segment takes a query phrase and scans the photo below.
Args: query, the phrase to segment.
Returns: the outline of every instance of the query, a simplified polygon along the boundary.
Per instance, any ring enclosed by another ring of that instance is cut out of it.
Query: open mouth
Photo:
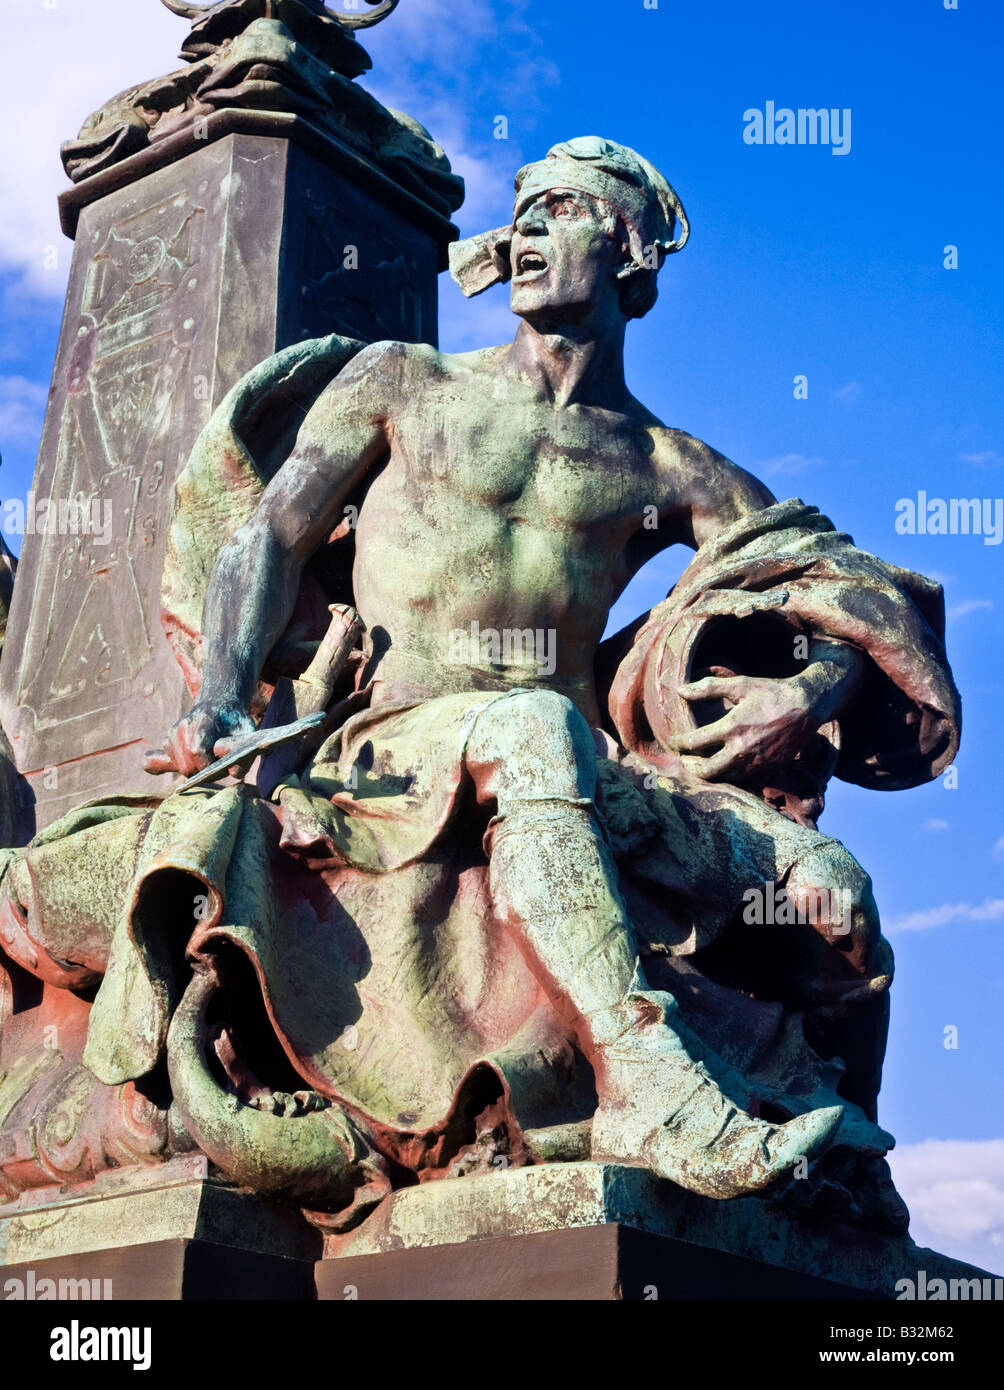
[[[527,249],[520,252],[517,258],[516,269],[516,278],[527,278],[544,273],[548,268],[546,259],[540,252],[534,249]]]

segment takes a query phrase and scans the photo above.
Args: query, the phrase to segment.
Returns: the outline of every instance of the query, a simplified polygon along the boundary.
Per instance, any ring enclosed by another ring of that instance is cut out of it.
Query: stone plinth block
[[[294,1208],[246,1194],[209,1177],[204,1156],[176,1159],[153,1170],[103,1174],[85,1193],[64,1195],[35,1192],[0,1210],[0,1290],[8,1278],[39,1287],[41,1279],[53,1279],[56,1292],[45,1296],[86,1297],[87,1293],[58,1293],[59,1288],[81,1289],[80,1281],[89,1280],[92,1296],[115,1299],[165,1300],[258,1298],[308,1300],[314,1297],[314,1265],[322,1240]]]
[[[756,1198],[720,1203],[695,1196],[636,1169],[589,1163],[557,1163],[494,1174],[436,1181],[401,1190],[383,1202],[353,1233],[323,1238],[295,1208],[246,1194],[208,1176],[205,1158],[191,1155],[155,1169],[104,1174],[84,1192],[32,1192],[0,1211],[0,1277],[110,1280],[113,1299],[274,1298],[337,1300],[795,1300],[894,1300],[899,1279],[979,1280],[992,1299],[999,1279],[902,1238],[885,1237],[828,1221],[791,1218],[776,1202]]]
[[[926,1270],[928,1278],[989,1279],[987,1273],[916,1245],[907,1237],[893,1238],[826,1220],[793,1219],[779,1203],[757,1198],[718,1202],[691,1194],[640,1169],[586,1162],[548,1164],[494,1174],[434,1182],[397,1192],[380,1206],[355,1233],[326,1239],[326,1258],[317,1267],[318,1298],[342,1299],[351,1288],[359,1298],[412,1299],[645,1299],[894,1299],[896,1281]]]

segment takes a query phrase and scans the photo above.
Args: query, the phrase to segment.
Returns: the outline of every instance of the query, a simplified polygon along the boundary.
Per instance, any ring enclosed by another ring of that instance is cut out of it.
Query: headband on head
[[[645,252],[654,245],[662,257],[680,251],[689,239],[689,222],[678,195],[665,178],[646,160],[628,147],[592,135],[553,145],[543,160],[527,165],[518,172],[515,183],[514,223],[523,210],[548,190],[561,187],[578,191],[608,203],[627,228],[632,258],[637,265],[648,265]],[[450,271],[466,297],[471,297],[511,278],[509,255],[513,224],[454,243],[449,249]],[[680,225],[680,237],[674,237],[677,221]]]

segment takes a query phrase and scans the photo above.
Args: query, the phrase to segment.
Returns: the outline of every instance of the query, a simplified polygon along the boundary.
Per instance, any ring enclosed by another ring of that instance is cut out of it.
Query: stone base
[[[374,1257],[383,1257],[389,1270],[391,1257],[415,1287],[424,1277],[451,1286],[444,1262],[453,1260],[473,1274],[475,1261],[487,1288],[497,1281],[490,1269],[489,1246],[506,1262],[540,1257],[569,1291],[551,1297],[584,1297],[585,1260],[598,1259],[604,1271],[590,1275],[589,1288],[621,1289],[598,1297],[645,1297],[632,1289],[654,1284],[662,1297],[747,1299],[896,1298],[896,1282],[925,1270],[929,1279],[986,1278],[988,1273],[916,1245],[907,1237],[890,1237],[837,1223],[793,1217],[778,1203],[762,1198],[716,1201],[696,1196],[639,1169],[588,1162],[548,1164],[462,1179],[439,1181],[399,1191],[381,1205],[355,1233],[327,1238],[318,1280],[319,1293],[359,1281],[343,1275],[345,1265],[374,1278]],[[427,1297],[414,1292],[399,1297]]]
[[[93,1297],[116,1300],[275,1299],[314,1299],[313,1263],[321,1252],[322,1239],[294,1208],[243,1193],[210,1177],[204,1156],[178,1158],[159,1167],[107,1173],[76,1193],[26,1192],[18,1202],[0,1208],[0,1285],[17,1278],[31,1299]],[[40,1287],[43,1279],[54,1280],[54,1288]],[[80,1280],[93,1281],[83,1293]]]
[[[311,1301],[315,1298],[313,1266],[306,1262],[258,1253],[204,1241],[175,1239],[9,1266],[0,1269],[0,1292],[11,1278],[19,1280],[26,1299],[174,1302],[201,1301]]]
[[[506,1236],[325,1260],[316,1265],[317,1300],[452,1301],[663,1301],[694,1300],[821,1301],[870,1299],[870,1294],[848,1286],[612,1223],[517,1236]]]
[[[900,1238],[885,1237],[837,1224],[795,1219],[767,1199],[712,1202],[655,1179],[641,1170],[590,1163],[562,1163],[424,1184],[394,1193],[349,1235],[323,1238],[293,1208],[249,1195],[211,1178],[202,1157],[190,1157],[153,1169],[109,1174],[81,1193],[26,1193],[17,1204],[0,1209],[0,1280],[55,1281],[44,1297],[81,1297],[79,1280],[98,1280],[91,1297],[181,1301],[198,1299],[377,1300],[661,1300],[821,1301],[894,1299],[899,1278],[981,1279],[994,1277]]]

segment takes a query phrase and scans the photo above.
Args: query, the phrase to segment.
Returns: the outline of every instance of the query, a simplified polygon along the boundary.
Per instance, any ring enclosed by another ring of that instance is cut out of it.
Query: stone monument
[[[595,135],[566,140],[517,173],[512,223],[450,247],[460,185],[426,132],[352,85],[367,62],[346,23],[316,0],[229,0],[206,7],[164,1],[193,22],[183,71],[118,96],[63,151],[75,185],[62,204],[77,250],[35,490],[112,503],[112,543],[45,533],[22,557],[0,675],[23,833],[3,854],[0,908],[0,1258],[51,1276],[112,1277],[124,1296],[175,1297],[226,1296],[343,1297],[633,1297],[892,1297],[900,1277],[981,1275],[914,1244],[884,1157],[894,1142],[877,1118],[892,966],[866,871],[817,825],[830,777],[890,790],[934,778],[955,756],[960,718],[939,585],[866,554],[811,505],[783,499],[706,444],[657,420],[626,388],[622,355],[628,323],[654,309],[660,271],[691,234],[681,198],[641,154]],[[435,276],[449,252],[450,270],[468,295],[504,280],[519,324],[512,344],[455,356],[436,350]],[[602,642],[609,606],[651,554],[680,541],[697,553],[667,600]]]

